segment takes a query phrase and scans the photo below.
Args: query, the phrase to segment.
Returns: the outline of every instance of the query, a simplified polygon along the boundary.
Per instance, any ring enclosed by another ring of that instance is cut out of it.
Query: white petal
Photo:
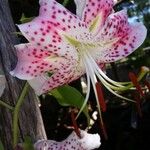
[[[99,147],[101,143],[100,142],[100,136],[97,134],[88,134],[86,131],[80,130],[82,138],[80,140],[79,138],[76,134],[75,132],[72,132],[69,136],[68,138],[61,142],[59,142],[52,140],[41,140],[36,142],[34,146],[35,146],[35,150],[51,150],[49,149],[56,150],[91,150]]]
[[[81,19],[82,15],[82,14],[86,4],[86,0],[74,0],[76,5],[76,13]]]
[[[85,131],[81,130],[81,135],[82,137],[79,141],[84,149],[89,150],[90,150],[100,147],[101,143],[100,140],[100,136],[97,134],[90,134]]]

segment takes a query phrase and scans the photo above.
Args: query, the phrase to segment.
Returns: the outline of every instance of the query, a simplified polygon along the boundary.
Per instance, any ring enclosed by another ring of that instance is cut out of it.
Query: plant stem
[[[17,144],[18,140],[18,119],[20,108],[22,104],[24,101],[24,99],[26,95],[29,88],[29,84],[26,82],[24,86],[20,96],[19,97],[16,105],[14,109],[13,116],[13,145],[14,149]]]
[[[14,107],[13,107],[6,103],[1,100],[0,101],[0,105],[1,105],[7,108],[12,111],[14,110]]]
[[[74,128],[74,130],[77,135],[81,140],[81,137],[82,139],[81,134],[76,121],[73,109],[71,111],[71,117]]]
[[[64,0],[63,4],[61,5],[66,6],[68,4],[69,0]]]

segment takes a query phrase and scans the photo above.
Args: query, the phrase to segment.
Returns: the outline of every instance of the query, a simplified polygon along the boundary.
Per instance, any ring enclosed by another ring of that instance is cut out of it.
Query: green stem
[[[63,4],[61,5],[66,6],[68,4],[69,0],[64,0]]]
[[[20,35],[24,35],[20,32],[13,32],[12,34]]]
[[[0,101],[0,105],[1,105],[7,108],[12,111],[14,110],[14,108],[8,104],[4,102],[1,100]]]
[[[22,104],[24,101],[24,99],[26,95],[29,88],[28,89],[29,85],[27,82],[26,82],[24,87],[22,91],[20,96],[19,97],[16,105],[14,109],[13,118],[13,146],[15,147],[17,145],[18,139],[18,120],[20,108]]]
[[[142,80],[145,75],[149,73],[150,73],[150,72],[149,68],[145,67],[142,67],[140,72],[138,76],[138,81]]]

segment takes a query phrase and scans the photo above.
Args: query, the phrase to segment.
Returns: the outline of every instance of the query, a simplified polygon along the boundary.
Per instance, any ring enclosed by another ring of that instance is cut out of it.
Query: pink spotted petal
[[[107,17],[112,11],[113,4],[113,0],[86,0],[86,5],[84,9],[82,17],[83,21],[84,21],[88,24],[89,24],[94,20],[97,15],[100,15],[101,21],[101,22],[99,26],[100,28],[102,24],[103,25]]]
[[[44,17],[36,17],[36,18],[31,21],[31,22],[19,25],[18,26],[21,32],[26,38],[30,43],[34,43],[34,45],[41,46],[45,49],[52,49],[50,48],[56,49],[60,48],[60,46],[62,42],[62,40],[56,29],[52,23],[47,20],[44,19]]]
[[[16,45],[17,54],[18,58],[18,60],[16,68],[12,71],[11,72],[12,75],[17,77],[21,79],[28,80],[32,79],[32,78],[36,77],[41,74],[48,72],[53,72],[57,71],[57,68],[60,68],[65,60],[66,59],[62,57],[58,57],[58,56],[53,54],[49,51],[45,51],[40,47],[35,46],[29,43],[28,44],[24,44]]]
[[[137,24],[130,25],[130,28],[127,35],[121,38],[120,36],[120,38],[117,42],[112,45],[111,49],[109,49],[109,51],[104,57],[103,61],[107,62],[111,62],[119,60],[126,57],[139,47],[144,41],[146,37],[147,34],[147,30],[144,25],[140,23],[135,23]]]
[[[78,23],[84,23],[80,21],[79,17],[77,17],[77,16],[73,14],[63,6],[55,1],[56,0],[44,0],[40,2],[40,7],[41,5],[40,9],[39,18],[40,16],[46,18],[44,19],[51,21],[54,26],[64,31],[68,31],[72,28],[76,28],[78,25]]]
[[[104,26],[98,34],[96,38],[98,38],[96,40],[103,45],[96,49],[94,55],[95,59],[98,59],[98,63],[100,61],[104,63],[116,61],[125,57],[132,53],[135,50],[143,43],[145,38],[146,38],[147,30],[143,24],[139,23],[129,24],[127,21],[127,15],[125,10],[118,12],[110,15],[106,21],[105,25]]]
[[[83,22],[78,18],[61,5],[55,1],[53,0],[41,0],[40,3],[41,7],[40,8],[39,16],[32,20],[31,22],[19,25],[18,26],[23,35],[26,37],[29,42],[34,44],[35,45],[43,47],[43,49],[53,51],[51,52],[56,53],[62,55],[67,53],[68,54],[67,50],[68,44],[67,46],[64,40],[64,34],[72,35],[73,36],[78,38],[81,34],[83,34],[87,31],[85,23]]]
[[[127,33],[128,35],[128,31],[130,27],[130,26],[128,22],[127,10],[123,10],[112,14],[108,16],[107,20],[106,20],[104,25],[97,35],[98,40],[103,41],[110,42],[108,41],[115,39],[113,38],[117,38],[125,36]]]
[[[81,130],[81,134],[82,138],[81,139],[77,136],[75,132],[72,132],[68,138],[61,142],[57,142],[52,140],[41,140],[36,143],[35,144],[35,150],[91,150],[99,147],[101,143],[100,142],[100,136],[97,134],[89,134],[86,132]]]
[[[72,72],[70,69],[68,70],[61,69],[61,71],[59,67],[59,69],[58,72],[54,73],[50,78],[47,74],[42,74],[42,75],[35,78],[31,80],[28,80],[29,83],[36,93],[38,95],[40,95],[49,91],[52,89],[67,83],[70,82],[71,78],[72,79],[73,74],[71,74]],[[63,72],[67,71],[66,72],[66,73]]]
[[[85,73],[85,71],[82,66],[77,72],[76,68],[77,62],[74,60],[66,60],[65,58],[65,61],[61,63],[63,65],[59,67],[57,71],[52,74],[52,76],[48,76],[47,74],[43,74],[31,80],[28,80],[28,81],[31,86],[35,91],[37,95],[40,95],[49,91],[52,89],[65,84],[69,83],[74,80],[78,78],[83,74]]]

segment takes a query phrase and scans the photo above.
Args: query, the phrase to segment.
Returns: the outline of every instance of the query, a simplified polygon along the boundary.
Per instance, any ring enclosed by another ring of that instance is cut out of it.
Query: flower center
[[[97,91],[98,92],[97,88],[98,82],[97,77],[105,87],[112,93],[118,97],[123,99],[126,100],[134,102],[132,101],[134,100],[129,99],[118,94],[116,91],[122,91],[130,88],[130,87],[118,82],[116,82],[107,77],[105,74],[98,65],[94,59],[92,53],[93,53],[92,49],[99,47],[99,48],[104,46],[105,44],[109,44],[108,42],[101,44],[97,42],[92,42],[95,40],[88,41],[86,42],[77,40],[77,39],[67,35],[66,33],[64,36],[71,45],[75,47],[79,55],[79,62],[84,66],[87,78],[87,93],[85,99],[85,101],[79,113],[80,114],[84,108],[88,100],[90,92],[90,81],[91,81],[94,91],[98,107],[99,114],[100,113],[101,113],[99,101],[100,101],[99,98]],[[114,40],[109,42],[113,42],[113,41],[118,39],[114,39]]]
[[[77,39],[73,37],[66,35],[64,35],[68,42],[75,47],[80,48],[82,44],[85,48],[86,46],[90,47],[88,46],[95,47],[97,45],[98,46],[101,44],[98,45],[98,43],[96,44],[97,43],[93,43],[93,41],[88,41],[87,39],[87,42],[81,41],[80,41]]]

